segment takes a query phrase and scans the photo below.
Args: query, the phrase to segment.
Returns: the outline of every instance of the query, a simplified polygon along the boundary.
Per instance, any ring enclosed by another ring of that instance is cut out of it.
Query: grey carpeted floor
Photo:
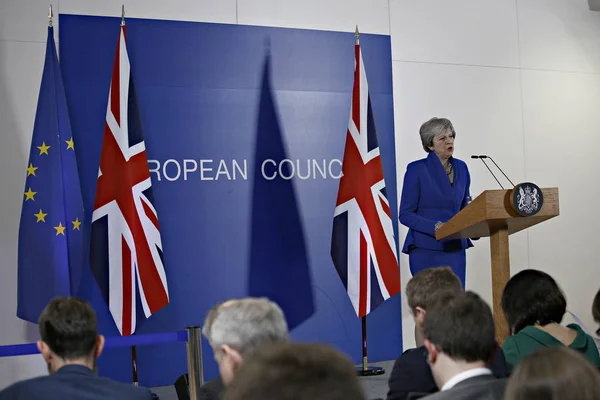
[[[394,360],[377,363],[373,363],[370,365],[381,367],[385,369],[385,374],[377,376],[369,377],[360,377],[365,393],[367,399],[371,399],[380,398],[385,399],[387,394],[388,388],[387,382],[388,382],[389,375],[393,366]]]
[[[385,398],[387,393],[387,383],[390,371],[393,366],[394,361],[387,361],[383,362],[369,364],[371,365],[381,367],[385,369],[385,374],[371,377],[360,377],[365,393],[367,399]],[[178,400],[174,387],[175,386],[167,386],[163,387],[157,387],[152,389],[160,398],[160,400]]]

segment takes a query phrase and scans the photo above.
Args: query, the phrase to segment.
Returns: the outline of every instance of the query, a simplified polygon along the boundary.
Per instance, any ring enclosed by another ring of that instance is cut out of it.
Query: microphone
[[[504,188],[498,179],[487,164],[484,160],[485,158],[489,158],[485,155],[471,155],[471,158],[474,159],[480,159],[484,164],[490,173],[494,178],[498,184],[503,190]]]
[[[504,176],[510,183],[514,188],[516,186],[498,165],[493,159],[492,157],[485,155],[480,155],[479,158],[483,160],[485,158],[487,158],[491,160],[497,168]]]

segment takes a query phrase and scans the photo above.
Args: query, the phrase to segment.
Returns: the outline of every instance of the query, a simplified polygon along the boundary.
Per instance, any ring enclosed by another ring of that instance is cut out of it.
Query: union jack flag
[[[333,261],[358,317],[362,318],[400,290],[400,275],[389,202],[388,202],[382,165],[360,45],[356,43],[355,48],[355,71],[351,110],[342,167],[343,176],[340,181],[334,217],[331,251]]]
[[[121,26],[113,69],[108,102],[92,222],[91,268],[105,298],[117,327],[122,335],[129,335],[135,332],[137,318],[136,313],[136,288],[139,289],[139,298],[146,318],[168,304],[169,298],[166,275],[163,263],[162,248],[157,212],[153,205],[150,175],[139,115],[126,44],[125,26]]]

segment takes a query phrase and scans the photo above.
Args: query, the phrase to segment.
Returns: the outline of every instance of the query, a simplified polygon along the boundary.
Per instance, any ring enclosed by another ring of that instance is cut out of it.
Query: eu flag
[[[76,291],[83,271],[82,232],[83,206],[75,154],[75,146],[72,136],[64,88],[55,45],[53,28],[49,26],[44,67],[39,95],[27,170],[19,232],[18,255],[18,294],[17,317],[36,323],[41,311],[53,297],[73,295]]]
[[[266,57],[263,73],[258,118],[253,179],[251,244],[249,290],[251,296],[264,296],[277,303],[283,309],[290,330],[309,318],[315,311],[310,271],[303,229],[293,185],[293,181],[279,176],[274,179],[267,179],[263,174],[264,160],[270,160],[268,166],[278,165],[287,157],[270,83],[270,56]],[[286,162],[281,164],[282,176],[290,177],[289,164]],[[269,170],[269,178],[273,174]]]

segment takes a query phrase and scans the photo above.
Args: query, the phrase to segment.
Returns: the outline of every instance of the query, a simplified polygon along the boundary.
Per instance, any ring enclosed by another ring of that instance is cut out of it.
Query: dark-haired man
[[[439,392],[425,398],[433,400],[458,399],[481,400],[503,400],[506,379],[495,379],[487,365],[491,354],[496,350],[494,321],[490,307],[474,292],[450,292],[438,297],[427,313],[424,323],[425,346],[428,352],[428,361]]]
[[[448,292],[463,292],[462,285],[460,280],[449,267],[438,267],[425,269],[416,274],[407,284],[405,291],[411,313],[415,322],[415,335],[417,348],[407,350],[397,358],[389,377],[389,389],[386,400],[408,400],[410,392],[423,394],[438,392],[430,367],[427,363],[427,350],[423,344],[423,338],[424,320],[431,305],[435,302],[436,298]],[[494,375],[499,378],[507,377],[507,372],[504,355],[499,347],[496,352],[491,356],[488,364]]]
[[[37,342],[37,347],[47,364],[50,375],[31,379],[19,382],[0,392],[0,400],[34,399],[39,400],[51,399],[118,400],[149,400],[153,397],[148,389],[113,381],[96,375],[96,358],[101,354],[104,344],[104,337],[97,334],[97,325],[96,314],[89,304],[77,298],[71,297],[60,297],[51,301],[42,312],[38,321],[41,340]]]

